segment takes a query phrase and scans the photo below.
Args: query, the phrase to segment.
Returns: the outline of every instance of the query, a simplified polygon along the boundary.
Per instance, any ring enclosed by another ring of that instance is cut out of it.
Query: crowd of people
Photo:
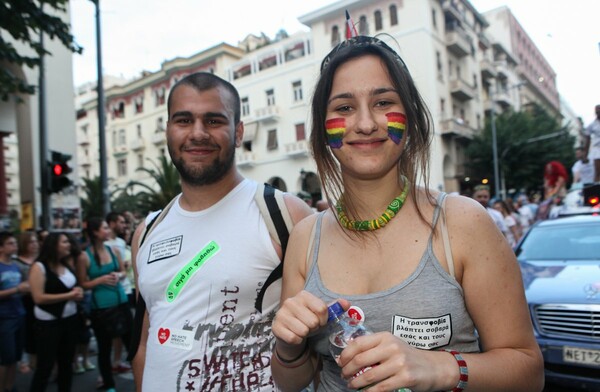
[[[132,231],[126,223],[124,214],[112,212],[105,218],[93,217],[86,220],[86,231],[81,233],[54,231],[26,231],[16,235],[10,232],[0,232],[0,391],[15,391],[15,379],[17,372],[32,373],[29,391],[34,392],[45,391],[50,381],[55,380],[59,392],[70,392],[74,375],[97,370],[90,358],[90,342],[93,335],[97,342],[99,373],[97,385],[99,390],[114,391],[113,373],[131,372],[131,366],[122,360],[130,340],[133,312],[133,290],[130,244]],[[118,336],[107,332],[107,324],[102,315],[111,307],[120,307],[126,326]]]

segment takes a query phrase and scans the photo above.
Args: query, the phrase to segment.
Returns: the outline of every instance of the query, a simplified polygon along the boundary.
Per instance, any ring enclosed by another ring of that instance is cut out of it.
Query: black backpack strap
[[[268,184],[264,184],[264,189],[263,196],[268,212],[268,216],[263,215],[264,220],[271,219],[276,231],[282,250],[282,258],[281,262],[270,274],[257,296],[255,303],[255,309],[262,313],[262,304],[266,290],[271,284],[282,277],[283,269],[283,261],[285,254],[289,237],[289,231],[283,216],[280,206],[277,202],[275,195],[275,192],[279,192],[275,188]],[[281,207],[285,208],[285,205]]]

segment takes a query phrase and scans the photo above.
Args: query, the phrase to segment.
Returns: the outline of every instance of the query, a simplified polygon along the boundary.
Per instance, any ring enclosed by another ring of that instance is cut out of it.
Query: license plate
[[[563,349],[563,361],[570,363],[582,364],[600,367],[600,350],[587,349],[571,347],[566,347],[566,345]]]

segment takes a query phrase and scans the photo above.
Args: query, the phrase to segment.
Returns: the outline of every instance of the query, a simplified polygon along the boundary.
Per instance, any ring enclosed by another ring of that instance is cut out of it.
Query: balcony
[[[515,103],[508,91],[506,88],[505,90],[501,90],[497,92],[497,93],[493,95],[494,100],[498,103],[504,108],[509,107],[513,107]]]
[[[288,156],[293,158],[298,157],[305,157],[309,155],[308,144],[306,140],[301,140],[285,144],[285,151]]]
[[[475,130],[467,125],[462,119],[458,118],[451,118],[453,119],[448,119],[441,122],[440,133],[444,136],[453,136],[459,138],[469,139],[473,139],[475,132]]]
[[[236,162],[237,166],[244,167],[252,167],[254,166],[256,162],[255,158],[254,153],[247,151],[236,151]]]
[[[497,73],[492,62],[491,61],[487,59],[483,59],[480,63],[480,67],[483,80],[484,79],[488,79],[495,78],[497,74]]]
[[[113,147],[113,156],[118,156],[122,155],[127,154],[128,150],[127,145],[123,144],[122,145],[118,145]]]
[[[142,138],[137,138],[130,143],[130,146],[131,150],[136,151],[141,151],[145,149],[145,140]]]
[[[491,42],[487,36],[482,32],[480,32],[479,31],[478,36],[479,47],[483,50],[487,49],[491,47]]]
[[[279,110],[278,106],[272,105],[268,106],[255,110],[255,120],[258,121],[268,123],[277,121],[279,117]]]
[[[494,64],[496,70],[499,78],[504,78],[502,79],[508,78],[511,74],[511,73],[506,61],[496,61]]]
[[[158,146],[166,143],[166,134],[164,130],[158,130],[152,135],[151,139],[152,143]]]
[[[455,55],[460,58],[469,55],[471,52],[471,40],[466,31],[458,27],[454,27],[446,32],[446,45],[448,50]]]
[[[80,133],[77,139],[78,144],[82,146],[85,146],[90,144],[89,136],[86,134]]]
[[[89,157],[90,156],[81,155],[77,157],[77,161],[80,166],[88,167],[91,166],[91,161]]]
[[[448,20],[463,21],[464,19],[464,12],[460,12],[462,11],[451,1],[453,0],[444,0],[442,3],[442,7],[444,11],[444,13],[447,17]]]
[[[456,99],[463,102],[473,99],[476,95],[475,90],[473,87],[463,80],[459,78],[456,78],[449,81],[451,95]]]

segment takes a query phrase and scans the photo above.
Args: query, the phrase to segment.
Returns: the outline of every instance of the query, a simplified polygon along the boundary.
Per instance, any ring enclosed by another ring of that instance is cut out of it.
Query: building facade
[[[490,27],[487,20],[467,0],[436,0],[420,1],[386,0],[350,0],[331,4],[298,18],[310,31],[289,35],[281,33],[272,41],[267,37],[250,35],[235,47],[223,43],[185,59],[176,59],[163,63],[160,71],[144,74],[136,80],[106,89],[107,123],[106,128],[108,177],[111,189],[125,186],[129,180],[151,181],[147,174],[135,170],[165,154],[166,96],[175,82],[185,75],[202,70],[214,73],[233,83],[240,93],[245,134],[242,146],[236,150],[236,163],[243,175],[261,182],[268,182],[288,192],[308,191],[316,201],[323,196],[307,142],[310,132],[310,101],[321,61],[330,50],[344,38],[345,27],[344,10],[350,11],[360,35],[378,35],[400,54],[406,63],[433,117],[434,135],[430,165],[430,186],[449,192],[462,192],[470,187],[468,171],[465,164],[465,150],[470,139],[484,127],[486,114],[511,109],[520,110],[522,89],[512,88],[519,83],[519,61],[506,43],[493,40],[488,34]],[[78,110],[77,129],[80,174],[87,177],[99,176],[97,149],[98,132],[95,101],[88,101]]]

